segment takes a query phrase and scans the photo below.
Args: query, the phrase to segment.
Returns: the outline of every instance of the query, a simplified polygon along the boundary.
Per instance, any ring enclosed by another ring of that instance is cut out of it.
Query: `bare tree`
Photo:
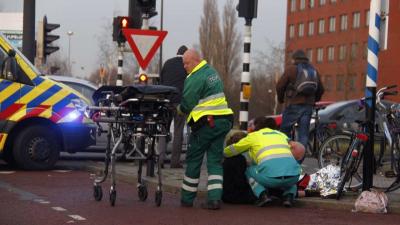
[[[200,44],[200,48],[204,58],[211,64],[217,67],[216,65],[218,62],[218,55],[219,57],[218,51],[220,50],[221,36],[220,24],[218,8],[217,1],[215,0],[205,0],[203,7],[203,16],[201,17],[201,21],[199,30]]]
[[[46,64],[43,65],[39,68],[42,73],[45,74],[49,75],[53,74],[69,76],[73,76],[72,75],[68,62],[67,58],[61,56],[59,52],[56,52],[58,53],[52,55],[49,57],[48,58]]]
[[[283,72],[285,60],[285,51],[284,44],[280,44],[276,45],[271,42],[267,39],[268,48],[264,51],[260,51],[256,52],[257,56],[254,64],[258,65],[252,69],[254,75],[251,79],[252,89],[252,94],[250,100],[249,109],[250,118],[266,115],[277,114],[280,110],[278,102],[277,104],[276,88],[276,84],[278,79]]]
[[[229,0],[224,7],[222,17],[222,24],[220,21],[217,0],[205,0],[203,7],[203,16],[202,16],[199,30],[200,34],[199,36],[200,40],[199,48],[203,56],[210,64],[214,66],[219,73],[223,82],[224,82],[226,97],[231,108],[237,113],[239,109],[239,100],[240,86],[238,81],[240,64],[240,49],[241,37],[237,30],[237,20],[234,0]]]

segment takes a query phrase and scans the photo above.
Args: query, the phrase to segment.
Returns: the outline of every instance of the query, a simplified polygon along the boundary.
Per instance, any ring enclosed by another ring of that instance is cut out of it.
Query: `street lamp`
[[[68,42],[68,60],[69,72],[72,73],[71,63],[70,60],[70,56],[71,46],[70,44],[71,40],[71,36],[75,33],[72,31],[68,31],[67,33],[69,41]]]

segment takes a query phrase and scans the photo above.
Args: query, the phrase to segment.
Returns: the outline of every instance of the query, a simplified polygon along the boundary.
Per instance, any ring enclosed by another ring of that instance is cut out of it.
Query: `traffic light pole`
[[[155,165],[153,160],[147,160],[146,169],[146,176],[153,177],[155,176]],[[142,26],[142,30],[148,30],[149,28],[149,14],[145,13],[143,15]],[[165,137],[158,137],[158,149],[160,153],[161,151],[159,150],[166,148],[166,142]],[[145,73],[143,74],[147,74],[147,72],[148,71],[144,70],[139,66],[139,75]]]
[[[123,86],[122,74],[123,72],[123,53],[125,45],[124,43],[118,43],[118,60],[117,75],[116,86]]]
[[[382,4],[381,0],[371,0],[370,7],[369,32],[368,43],[368,62],[367,66],[366,87],[365,98],[366,96],[366,117],[368,122],[369,120],[368,127],[369,137],[365,151],[365,154],[363,160],[363,190],[368,190],[373,187],[374,146],[375,117],[376,99],[376,91],[378,72],[378,64],[379,60],[378,55],[380,47],[380,36],[381,22]]]
[[[22,48],[23,53],[32,64],[34,64],[35,52],[35,0],[24,0],[23,13],[23,44]]]
[[[248,122],[248,110],[249,102],[248,95],[245,99],[244,95],[244,91],[245,87],[249,88],[250,86],[250,60],[251,38],[251,23],[252,19],[245,19],[246,23],[245,24],[244,39],[244,43],[243,66],[243,70],[241,76],[241,81],[240,104],[240,112],[239,116],[240,128],[241,130],[246,131],[247,130]]]

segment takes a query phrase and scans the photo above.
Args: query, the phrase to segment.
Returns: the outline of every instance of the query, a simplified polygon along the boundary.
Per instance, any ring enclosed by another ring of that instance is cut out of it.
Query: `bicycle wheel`
[[[400,134],[395,134],[393,138],[393,143],[391,147],[391,154],[392,163],[394,171],[398,177],[399,175],[400,177],[400,171],[399,173],[400,167],[400,149],[399,142]]]
[[[351,143],[351,139],[352,139],[350,134],[342,133],[344,134],[337,134],[332,136],[328,138],[322,143],[318,152],[318,162],[320,169],[329,165],[333,165],[340,166],[343,157],[347,151]]]
[[[341,176],[340,181],[338,185],[337,190],[336,199],[339,200],[342,195],[344,188],[346,184],[350,179],[352,171],[354,171],[355,160],[354,159],[350,157],[348,162],[347,162],[345,166],[343,175]]]

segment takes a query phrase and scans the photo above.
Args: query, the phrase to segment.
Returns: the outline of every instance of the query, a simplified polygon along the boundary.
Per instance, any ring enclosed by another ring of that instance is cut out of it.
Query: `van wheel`
[[[13,152],[14,157],[17,164],[20,167],[27,170],[44,170],[51,169],[57,161],[59,157],[59,151],[61,147],[59,142],[53,130],[48,127],[44,126],[31,126],[23,129],[20,133],[16,138],[14,143]]]
[[[12,149],[7,149],[7,147],[3,153],[3,159],[7,164],[11,166],[15,166],[16,163],[12,152]]]

